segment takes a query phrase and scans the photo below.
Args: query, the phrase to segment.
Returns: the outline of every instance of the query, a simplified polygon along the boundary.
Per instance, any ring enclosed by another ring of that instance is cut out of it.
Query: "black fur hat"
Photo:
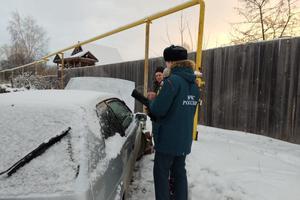
[[[165,48],[163,54],[165,62],[166,61],[173,61],[186,60],[187,58],[187,50],[184,48],[180,46],[176,46],[172,45],[169,47]]]
[[[160,66],[156,68],[155,73],[159,72],[163,73],[164,69],[165,68]]]

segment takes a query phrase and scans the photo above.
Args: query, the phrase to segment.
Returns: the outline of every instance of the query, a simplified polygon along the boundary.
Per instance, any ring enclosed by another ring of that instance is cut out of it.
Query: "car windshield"
[[[48,194],[68,192],[73,191],[73,185],[79,170],[79,163],[78,155],[81,148],[77,145],[81,142],[78,133],[82,128],[80,123],[78,123],[80,114],[71,109],[63,108],[56,109],[38,105],[28,106],[14,105],[0,106],[0,138],[0,171],[6,170],[42,143],[59,134],[68,127],[72,127],[72,131],[59,142],[53,145],[41,155],[32,160],[9,177],[5,176],[0,176],[0,196],[14,196],[32,194]]]
[[[65,130],[60,134],[53,137],[46,142],[41,143],[39,146],[34,149],[29,153],[14,164],[9,168],[6,170],[2,172],[0,172],[0,175],[7,174],[5,175],[10,176],[16,172],[16,171],[24,166],[32,160],[37,157],[41,155],[52,146],[57,143],[64,137],[70,133],[71,127],[67,127],[69,128]]]

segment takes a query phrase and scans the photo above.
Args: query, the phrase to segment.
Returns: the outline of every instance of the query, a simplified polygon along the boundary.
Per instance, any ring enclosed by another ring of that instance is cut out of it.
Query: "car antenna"
[[[19,169],[28,163],[35,158],[41,155],[42,154],[50,147],[61,140],[61,139],[69,133],[71,129],[71,127],[69,127],[60,134],[52,138],[47,142],[45,142],[41,144],[35,149],[29,153],[21,159],[6,170],[2,172],[0,172],[0,175],[7,173],[8,178],[9,177]]]

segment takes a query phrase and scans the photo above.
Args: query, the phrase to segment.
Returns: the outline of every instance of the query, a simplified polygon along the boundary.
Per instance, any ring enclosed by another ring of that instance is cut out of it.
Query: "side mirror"
[[[147,115],[144,113],[137,113],[136,112],[135,117],[137,120],[146,122],[147,120]]]

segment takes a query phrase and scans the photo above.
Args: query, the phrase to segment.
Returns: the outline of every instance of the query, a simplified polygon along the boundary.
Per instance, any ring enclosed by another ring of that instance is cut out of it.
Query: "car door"
[[[130,173],[131,165],[133,165],[131,157],[132,152],[134,149],[135,135],[138,125],[137,121],[133,119],[133,115],[129,108],[123,102],[118,99],[109,99],[102,102],[97,105],[97,116],[98,116],[101,128],[101,133],[104,139],[106,148],[105,146],[106,151],[119,151],[112,153],[117,156],[109,158],[112,152],[106,152],[106,162],[108,162],[107,167],[105,172],[93,186],[93,191],[95,199],[115,199],[115,195],[122,195],[124,191],[124,186],[128,187],[127,186],[127,180]],[[120,142],[120,136],[121,136],[122,143],[113,141],[117,138]],[[120,146],[115,146],[116,144],[111,144],[112,141],[116,143]],[[98,165],[103,165],[100,160]],[[117,148],[112,149],[113,146]]]
[[[139,120],[133,118],[132,112],[130,110],[125,104],[124,102],[117,100],[113,99],[108,102],[108,104],[116,115],[118,119],[122,122],[122,126],[126,128],[125,132],[126,140],[123,147],[121,154],[122,154],[123,164],[122,188],[123,191],[121,193],[125,194],[126,193],[129,186],[136,159],[138,155],[140,147],[141,142],[141,128]]]

